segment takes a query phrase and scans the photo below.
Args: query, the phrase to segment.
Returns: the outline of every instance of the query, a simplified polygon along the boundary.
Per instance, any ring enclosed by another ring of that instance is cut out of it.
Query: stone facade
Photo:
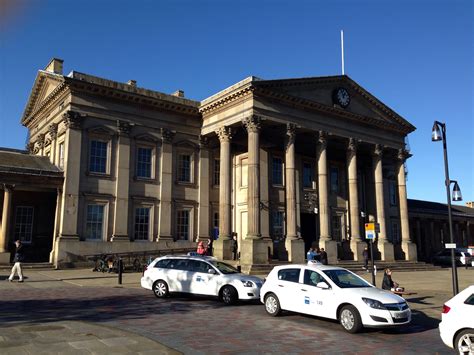
[[[409,154],[405,150],[405,139],[414,127],[347,76],[338,76],[277,80],[266,80],[250,77],[200,102],[186,99],[181,89],[170,95],[140,88],[135,81],[120,83],[76,72],[63,76],[61,60],[53,59],[46,69],[39,72],[21,121],[30,131],[29,148],[32,154],[46,156],[64,172],[64,184],[58,195],[54,244],[50,259],[57,264],[73,255],[166,248],[178,245],[192,247],[196,241],[219,235],[214,244],[214,254],[221,259],[231,259],[232,236],[237,235],[241,263],[247,265],[267,263],[271,257],[302,263],[307,248],[314,243],[327,249],[331,263],[339,259],[359,260],[365,244],[364,222],[374,221],[381,224],[377,244],[378,258],[416,260],[416,246],[412,242],[408,225],[404,163]]]

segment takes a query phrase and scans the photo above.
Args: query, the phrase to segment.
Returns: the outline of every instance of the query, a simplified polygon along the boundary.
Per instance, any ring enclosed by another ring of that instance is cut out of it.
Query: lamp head
[[[442,140],[442,136],[438,125],[436,121],[433,125],[432,132],[432,141],[438,141]]]
[[[455,180],[454,184],[452,198],[453,201],[462,201],[462,194],[459,186],[457,182]]]

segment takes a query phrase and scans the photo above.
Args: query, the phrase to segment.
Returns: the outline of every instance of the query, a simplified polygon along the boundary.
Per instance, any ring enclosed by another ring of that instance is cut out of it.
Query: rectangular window
[[[273,185],[283,185],[283,162],[282,158],[278,157],[273,157],[272,162],[272,179]]]
[[[16,206],[15,230],[15,240],[20,240],[28,243],[32,241],[33,217],[34,208],[30,206]]]
[[[272,213],[272,238],[275,240],[284,240],[284,212],[282,211],[274,210]]]
[[[92,140],[90,147],[90,163],[89,168],[90,172],[99,173],[107,173],[107,149],[108,143],[103,141]]]
[[[313,172],[312,165],[309,163],[305,163],[307,162],[303,163],[303,187],[306,188],[312,188],[313,176]]]
[[[189,240],[190,228],[190,211],[188,210],[179,210],[181,211],[177,211],[177,239],[180,240]]]
[[[395,181],[390,181],[389,184],[389,191],[390,205],[392,206],[396,206],[397,202],[396,193],[396,185]]]
[[[86,239],[98,240],[102,240],[103,234],[103,230],[104,210],[105,206],[97,204],[89,204],[87,207],[86,232]]]
[[[60,169],[64,169],[64,144],[63,142],[59,144],[58,161],[58,166]]]
[[[248,185],[248,160],[247,158],[243,158],[242,160],[241,158],[241,187],[247,187]]]
[[[216,159],[214,161],[213,178],[213,185],[219,185],[220,183],[220,160]]]
[[[399,231],[398,224],[396,221],[392,221],[391,226],[392,243],[395,244],[399,244],[400,242]]]
[[[151,148],[147,148],[139,147],[137,150],[137,165],[136,169],[137,169],[136,173],[137,177],[146,178],[151,178],[152,176],[151,172],[152,170],[152,150]]]
[[[150,207],[141,207],[135,209],[135,215],[134,238],[136,240],[149,240],[150,220]]]
[[[213,220],[212,237],[215,239],[217,239],[219,234],[219,214],[218,212],[214,212],[213,215]]]
[[[331,192],[335,193],[339,192],[339,171],[337,167],[331,167],[330,170],[330,188]]]
[[[178,181],[181,182],[191,182],[191,155],[187,154],[179,154],[178,159]]]

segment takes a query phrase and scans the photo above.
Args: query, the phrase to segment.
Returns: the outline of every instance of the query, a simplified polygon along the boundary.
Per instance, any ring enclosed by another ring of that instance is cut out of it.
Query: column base
[[[405,260],[413,261],[417,261],[417,247],[415,243],[409,242],[403,242],[402,240],[402,249],[405,256]]]
[[[352,253],[353,253],[354,261],[359,261],[364,260],[363,255],[362,255],[365,248],[366,246],[367,248],[367,243],[362,241],[351,241],[350,245]]]
[[[386,242],[380,242],[379,240],[378,246],[378,250],[380,253],[380,257],[382,261],[390,261],[390,262],[395,260],[394,255],[394,247],[392,243]]]
[[[117,242],[124,241],[129,242],[130,240],[129,236],[127,235],[113,235],[111,239],[112,242]]]
[[[221,237],[213,242],[213,256],[221,260],[232,260],[233,258],[232,248],[233,240],[231,239],[225,239],[224,240],[222,236]]]
[[[10,259],[11,255],[10,252],[0,252],[0,264],[10,264]]]
[[[305,248],[304,241],[301,239],[289,239],[287,238],[285,242],[285,246],[288,253],[288,261],[292,263],[304,263],[305,261]]]
[[[79,241],[80,239],[78,234],[60,234],[59,237],[59,239],[68,240],[75,240]]]
[[[262,239],[244,239],[241,243],[240,261],[242,265],[265,264],[269,264],[269,254],[270,242],[266,241]]]
[[[336,264],[338,259],[337,256],[338,244],[336,241],[330,240],[321,240],[319,244],[320,247],[324,248],[327,254],[328,258],[328,264]]]

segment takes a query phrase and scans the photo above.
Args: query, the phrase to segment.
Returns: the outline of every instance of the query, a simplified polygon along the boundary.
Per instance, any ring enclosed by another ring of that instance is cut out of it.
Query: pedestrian
[[[321,262],[321,251],[319,247],[316,247],[315,250],[314,260],[318,262]]]
[[[202,241],[199,241],[197,247],[197,254],[202,255],[200,256],[205,255],[206,251],[206,247],[205,249],[204,245]]]
[[[324,248],[321,248],[320,253],[320,260],[323,265],[328,265],[328,258],[327,253]]]
[[[363,269],[368,270],[369,253],[368,248],[366,245],[362,254],[362,255],[364,259],[364,264]]]
[[[237,235],[234,233],[233,235],[232,244],[233,260],[237,260],[238,250],[238,246]]]
[[[307,253],[307,261],[311,261],[315,260],[315,256],[316,254],[314,247],[312,247],[312,245]]]
[[[209,237],[207,242],[205,255],[210,256],[214,255],[213,254],[213,239]]]
[[[387,290],[389,290],[393,292],[403,292],[404,288],[399,286],[399,284],[393,281],[391,275],[392,277],[392,272],[390,268],[386,268],[384,272],[384,275],[382,283],[382,289]]]
[[[9,282],[12,282],[16,273],[18,273],[19,278],[19,282],[23,282],[23,276],[22,271],[21,264],[24,260],[24,250],[23,245],[20,240],[16,240],[15,243],[16,249],[13,262],[14,262],[14,264],[11,270],[11,274],[9,278],[8,277]]]

